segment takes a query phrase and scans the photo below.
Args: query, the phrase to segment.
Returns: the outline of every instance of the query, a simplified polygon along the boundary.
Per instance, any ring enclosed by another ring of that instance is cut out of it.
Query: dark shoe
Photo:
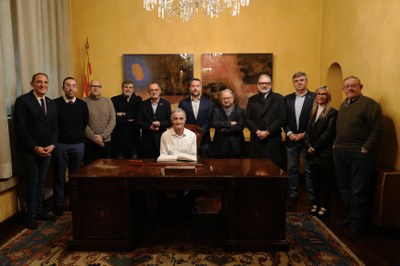
[[[32,230],[36,230],[38,228],[38,224],[36,220],[37,219],[32,218],[28,218],[26,222],[26,228]]]
[[[63,206],[56,206],[53,212],[55,216],[59,216],[59,217],[63,215]]]
[[[289,199],[287,205],[289,207],[296,207],[297,203],[297,198],[295,197],[289,197]]]
[[[313,205],[311,209],[310,210],[310,214],[314,216],[317,215],[318,210],[318,206],[317,205]]]
[[[350,221],[346,219],[344,220],[340,220],[336,221],[336,225],[339,226],[347,226],[351,223],[348,222]]]
[[[353,230],[347,235],[347,238],[350,240],[356,240],[361,238],[365,236],[366,234],[367,233],[363,231]]]
[[[46,213],[40,213],[42,214],[38,214],[36,217],[37,220],[46,221],[54,220],[56,218],[53,216],[49,215]]]

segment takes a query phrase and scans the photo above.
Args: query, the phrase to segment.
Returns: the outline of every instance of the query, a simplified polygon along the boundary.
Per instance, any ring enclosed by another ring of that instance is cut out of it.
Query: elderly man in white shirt
[[[172,127],[167,130],[163,133],[161,137],[160,152],[160,156],[157,161],[172,160],[181,160],[196,161],[197,157],[197,152],[196,137],[195,133],[185,128],[186,114],[184,110],[179,107],[172,112],[171,117]]]

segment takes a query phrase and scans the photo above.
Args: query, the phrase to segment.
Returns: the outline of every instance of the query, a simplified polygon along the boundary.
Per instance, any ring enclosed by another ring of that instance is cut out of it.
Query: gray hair
[[[176,113],[183,113],[185,119],[186,121],[186,112],[181,108],[176,108],[176,109],[172,111],[171,116],[171,120],[173,119],[173,115]]]

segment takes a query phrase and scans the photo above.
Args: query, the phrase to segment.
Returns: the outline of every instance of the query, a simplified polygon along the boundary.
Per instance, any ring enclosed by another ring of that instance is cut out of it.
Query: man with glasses
[[[234,103],[234,94],[230,89],[226,89],[220,92],[220,106],[215,107],[211,125],[215,128],[215,132],[213,140],[213,153],[215,157],[222,158],[237,158],[243,155],[244,141],[243,129],[244,127],[244,110]]]
[[[53,183],[53,190],[54,212],[55,216],[62,216],[64,207],[64,184],[67,167],[69,174],[76,172],[81,167],[83,159],[85,147],[84,145],[85,135],[85,130],[88,124],[89,116],[88,108],[86,102],[80,99],[75,96],[78,90],[76,80],[72,77],[68,77],[63,80],[62,88],[64,95],[54,100],[57,106],[58,122],[58,139],[54,153],[55,163],[55,169]]]
[[[166,100],[161,98],[161,87],[155,82],[151,82],[148,87],[148,91],[150,98],[142,102],[139,109],[137,124],[142,130],[140,153],[140,158],[152,158],[156,159],[160,154],[160,141],[162,133],[169,127],[171,126],[171,104]]]
[[[314,94],[307,89],[308,81],[306,73],[302,72],[296,72],[292,77],[292,81],[295,91],[295,92],[285,96],[287,119],[285,127],[287,155],[287,170],[289,177],[289,196],[288,207],[295,207],[297,203],[298,186],[300,169],[300,157],[304,157],[304,171],[306,188],[306,192],[310,206],[312,206],[314,201],[313,188],[311,174],[309,165],[305,157],[307,150],[304,139],[307,128],[309,117],[314,101]]]
[[[369,218],[373,185],[374,181],[375,166],[377,155],[378,144],[383,134],[382,112],[378,103],[369,97],[362,95],[361,91],[363,87],[359,78],[351,76],[344,79],[343,84],[343,91],[346,97],[339,110],[336,126],[336,138],[334,144],[333,154],[337,177],[338,189],[343,202],[347,216],[345,220],[336,222],[339,225],[350,225],[351,229],[347,237],[351,240],[357,239],[363,236],[367,233],[369,225]]]
[[[248,100],[245,116],[245,123],[251,133],[250,138],[250,146],[249,155],[253,158],[265,158],[269,159],[279,166],[281,165],[281,144],[282,142],[281,129],[284,125],[286,121],[286,112],[284,98],[283,96],[272,91],[272,86],[271,77],[265,73],[259,76],[257,85],[259,93],[250,97]]]
[[[92,80],[90,83],[90,95],[82,99],[87,103],[89,111],[89,121],[85,131],[86,139],[85,147],[84,164],[86,165],[94,161],[99,158],[111,158],[111,135],[116,123],[116,119],[115,110],[112,101],[108,98],[102,97],[101,93],[102,89],[102,83],[98,80]]]

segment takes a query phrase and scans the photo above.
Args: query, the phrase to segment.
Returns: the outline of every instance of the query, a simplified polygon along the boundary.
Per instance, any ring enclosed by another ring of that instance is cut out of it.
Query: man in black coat
[[[115,96],[111,98],[116,112],[116,125],[112,134],[112,153],[114,158],[124,159],[135,159],[138,157],[140,138],[140,129],[137,124],[137,117],[142,99],[140,96],[136,96],[134,92],[135,88],[133,81],[124,81],[122,84],[122,94]]]
[[[32,76],[31,85],[33,90],[17,98],[15,104],[13,114],[13,119],[16,138],[16,147],[23,162],[22,167],[24,171],[23,177],[24,185],[24,198],[27,216],[26,225],[27,229],[37,229],[38,225],[36,220],[48,220],[52,218],[43,210],[43,198],[44,182],[47,171],[54,148],[57,141],[58,130],[57,119],[57,112],[55,103],[45,96],[48,90],[48,76],[43,73],[38,73]]]
[[[150,98],[142,102],[139,109],[137,125],[142,129],[141,144],[141,151],[140,153],[142,158],[157,158],[160,154],[160,141],[162,133],[169,127],[171,126],[171,108],[170,104],[167,100],[160,98],[161,91],[161,87],[156,83],[154,82],[149,84],[148,89],[149,94]]]
[[[221,105],[215,108],[211,124],[215,128],[215,132],[213,140],[213,154],[215,157],[226,158],[238,158],[243,154],[244,140],[243,130],[244,128],[244,110],[234,103],[234,94],[230,89],[226,89],[220,92],[220,99]]]
[[[271,77],[265,73],[259,76],[257,85],[259,93],[250,97],[248,100],[245,116],[245,123],[251,133],[250,138],[250,146],[249,155],[253,158],[265,158],[269,159],[279,166],[281,165],[281,158],[282,128],[286,121],[286,113],[285,104],[283,96],[272,91],[272,86]]]

